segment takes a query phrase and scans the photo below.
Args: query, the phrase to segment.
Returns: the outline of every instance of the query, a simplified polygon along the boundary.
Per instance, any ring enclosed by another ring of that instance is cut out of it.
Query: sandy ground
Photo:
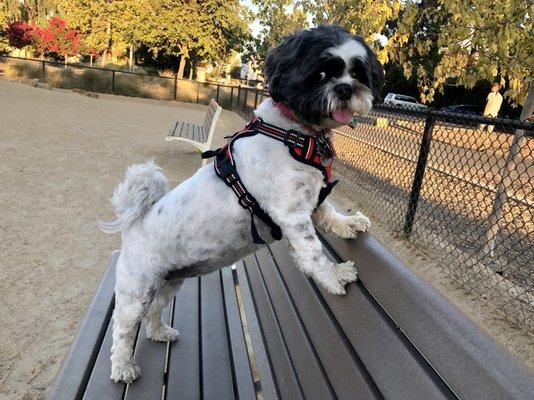
[[[108,96],[95,99],[64,91],[49,91],[0,80],[0,232],[0,399],[13,400],[43,399],[57,372],[102,276],[110,253],[120,246],[120,237],[104,235],[96,228],[95,220],[113,217],[108,198],[128,165],[154,157],[174,185],[192,174],[200,164],[198,152],[186,144],[164,141],[165,134],[175,119],[202,120],[204,110],[202,106]],[[488,306],[452,287],[434,263],[375,225],[372,231],[419,274],[432,283],[478,323],[486,326],[493,336],[533,367],[534,349],[532,335],[511,328]],[[222,136],[235,132],[244,124],[235,114],[224,111],[218,124],[216,142],[222,142]],[[342,204],[345,209],[351,208],[351,204]]]
[[[184,143],[164,141],[165,135],[176,118],[201,122],[205,110],[203,106],[105,96],[95,99],[64,91],[50,91],[0,80],[0,270],[0,399],[25,399],[42,398],[57,372],[102,276],[111,252],[120,247],[120,235],[106,235],[97,229],[94,221],[114,216],[108,200],[128,165],[154,157],[164,169],[172,186],[189,176],[200,166],[199,152]],[[223,111],[217,127],[217,141],[241,128],[244,122],[233,113]]]

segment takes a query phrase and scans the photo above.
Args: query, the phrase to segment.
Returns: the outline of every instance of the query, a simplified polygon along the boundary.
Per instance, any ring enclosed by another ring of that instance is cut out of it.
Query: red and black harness
[[[254,118],[246,127],[229,138],[229,142],[223,147],[216,150],[210,150],[203,153],[202,158],[216,157],[214,164],[215,173],[232,189],[237,196],[239,204],[251,213],[251,230],[254,244],[265,244],[255,226],[253,217],[256,216],[271,228],[271,234],[274,239],[279,241],[283,236],[280,228],[261,207],[258,202],[246,189],[237,172],[233,151],[233,145],[237,139],[261,134],[282,142],[288,147],[290,155],[298,161],[319,169],[323,174],[326,186],[321,189],[317,205],[321,204],[330,193],[337,182],[332,180],[333,164],[335,153],[330,139],[324,135],[313,136],[305,135],[295,130],[285,130],[265,122],[259,118]]]

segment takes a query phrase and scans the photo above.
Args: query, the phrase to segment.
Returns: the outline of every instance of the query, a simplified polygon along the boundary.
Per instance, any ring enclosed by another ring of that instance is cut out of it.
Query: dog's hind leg
[[[155,341],[168,342],[174,341],[179,337],[179,332],[171,327],[165,324],[162,318],[162,312],[163,310],[183,284],[183,279],[181,279],[163,283],[157,290],[154,298],[145,318],[146,324],[146,332],[148,338]]]
[[[135,363],[133,357],[134,343],[138,326],[141,320],[148,310],[156,292],[154,283],[144,277],[137,277],[130,273],[124,266],[120,257],[117,269],[117,283],[115,289],[115,308],[113,318],[114,322],[113,329],[113,344],[111,350],[111,379],[117,382],[121,381],[130,383],[137,379],[140,373],[140,369]]]

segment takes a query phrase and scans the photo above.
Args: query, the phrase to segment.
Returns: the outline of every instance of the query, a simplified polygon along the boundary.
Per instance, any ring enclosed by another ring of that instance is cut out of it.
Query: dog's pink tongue
[[[346,124],[350,121],[353,115],[353,113],[348,109],[344,108],[340,108],[338,109],[337,109],[332,112],[332,116],[335,121]]]

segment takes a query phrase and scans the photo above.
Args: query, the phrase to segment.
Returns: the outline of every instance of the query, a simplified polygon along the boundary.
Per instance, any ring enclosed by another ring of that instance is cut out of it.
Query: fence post
[[[216,102],[219,103],[219,99],[220,85],[217,85],[216,98]]]
[[[434,119],[429,109],[426,116],[424,130],[419,153],[415,172],[407,209],[403,230],[405,235],[410,236],[413,229],[413,225],[418,205],[422,185],[428,157],[431,145]]]
[[[178,78],[178,74],[179,73],[175,72],[174,77],[174,87],[173,98],[175,102],[177,99],[177,88]]]
[[[45,60],[42,60],[42,82],[45,83],[46,83],[46,67]]]
[[[233,96],[234,86],[231,86],[230,104],[230,105],[229,109],[232,110],[234,109],[232,107],[233,103]]]
[[[198,81],[196,85],[197,90],[196,95],[196,102],[198,105],[199,101],[199,88],[200,84]]]
[[[115,94],[115,70],[112,70],[112,88],[111,93],[114,94]]]
[[[245,89],[245,93],[244,104],[243,113],[246,114],[247,114],[248,102],[248,89]],[[247,117],[248,119],[248,116]]]
[[[257,88],[255,92],[254,108],[255,109],[257,109],[258,101],[258,95],[259,91]]]
[[[240,83],[237,87],[237,104],[235,106],[236,111],[239,113],[239,100],[241,97],[241,85]]]

